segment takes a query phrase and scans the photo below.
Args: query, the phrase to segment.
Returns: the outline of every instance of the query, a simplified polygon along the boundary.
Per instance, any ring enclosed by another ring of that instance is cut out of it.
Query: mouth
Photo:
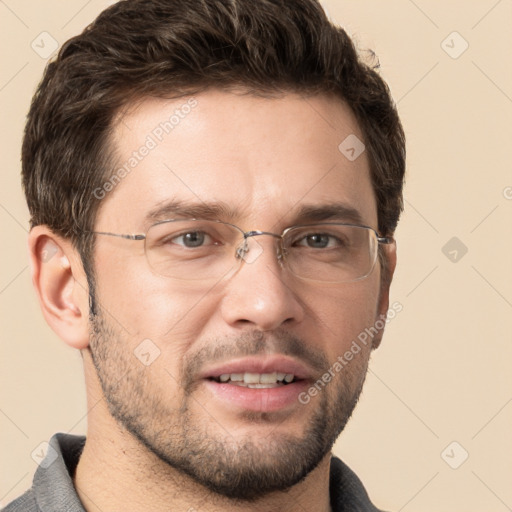
[[[247,372],[243,373],[229,373],[222,374],[218,377],[211,377],[210,380],[220,383],[224,383],[252,389],[270,389],[287,385],[297,381],[294,374],[278,372],[266,373],[256,373]]]
[[[213,368],[207,369],[201,374],[200,381],[204,383],[210,394],[208,403],[216,408],[221,407],[231,411],[236,410],[259,412],[274,412],[300,406],[298,399],[299,393],[305,389],[312,380],[313,374],[306,365],[286,356],[272,356],[247,358],[231,361]]]

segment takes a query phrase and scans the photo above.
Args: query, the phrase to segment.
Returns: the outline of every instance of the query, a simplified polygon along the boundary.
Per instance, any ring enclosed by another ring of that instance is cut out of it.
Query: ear
[[[88,326],[89,308],[88,285],[79,254],[70,241],[55,234],[46,226],[36,226],[31,230],[28,241],[31,267],[32,281],[37,294],[43,314],[47,322],[60,338],[73,348],[82,349],[87,347],[89,342],[89,330]]]
[[[389,295],[390,287],[396,266],[397,261],[396,242],[386,246],[383,255],[384,262],[381,265],[381,280],[377,311],[377,315],[375,321],[376,326],[381,325],[384,321],[384,325],[378,329],[378,333],[374,337],[372,341],[372,349],[378,348],[382,340],[385,328],[385,323],[389,306]]]

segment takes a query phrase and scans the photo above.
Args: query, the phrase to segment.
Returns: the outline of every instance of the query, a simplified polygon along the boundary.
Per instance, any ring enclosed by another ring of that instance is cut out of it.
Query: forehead
[[[262,229],[277,223],[289,224],[301,212],[318,206],[335,205],[354,210],[364,224],[375,226],[377,218],[375,200],[370,180],[368,159],[363,145],[363,137],[351,109],[338,98],[324,95],[307,97],[291,94],[270,98],[212,90],[195,96],[171,100],[148,98],[126,109],[116,117],[109,143],[117,161],[111,175],[100,192],[103,197],[96,225],[112,230],[143,230],[159,215],[173,216],[172,204],[200,207],[218,205],[219,217],[230,215],[228,220],[239,222],[241,226]]]

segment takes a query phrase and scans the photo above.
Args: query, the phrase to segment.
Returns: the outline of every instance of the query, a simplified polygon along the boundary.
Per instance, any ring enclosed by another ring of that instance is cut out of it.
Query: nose
[[[277,257],[276,240],[270,237],[247,238],[248,252],[242,253],[243,259],[237,272],[231,277],[221,304],[221,313],[224,319],[229,325],[239,328],[248,326],[266,331],[273,330],[285,324],[300,323],[304,317],[304,309],[289,274],[282,267]]]

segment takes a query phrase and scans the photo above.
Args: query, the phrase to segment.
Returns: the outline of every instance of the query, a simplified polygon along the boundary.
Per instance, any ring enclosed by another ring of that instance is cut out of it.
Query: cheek
[[[149,268],[144,257],[133,257],[125,258],[122,264],[117,264],[114,258],[97,259],[96,271],[97,293],[99,304],[131,338],[158,340],[159,343],[165,343],[170,338],[179,345],[188,336],[188,344],[194,340],[214,307],[213,292],[205,296],[205,286],[194,286],[189,283],[170,279],[153,274]]]
[[[308,294],[306,298],[310,328],[321,332],[324,339],[321,343],[329,359],[333,361],[350,349],[354,341],[364,339],[366,331],[374,325],[378,312],[378,296],[379,292],[378,279],[369,278],[363,281],[344,284],[342,288],[325,288]],[[368,338],[365,343],[361,343],[361,352],[366,352],[371,347]]]

